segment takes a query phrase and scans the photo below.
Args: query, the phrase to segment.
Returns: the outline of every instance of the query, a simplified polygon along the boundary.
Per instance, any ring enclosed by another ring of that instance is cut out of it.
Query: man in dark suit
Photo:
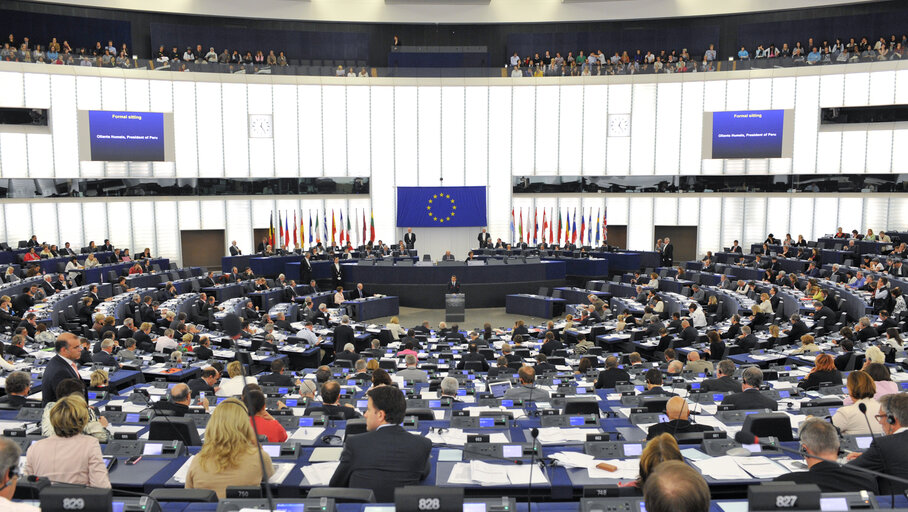
[[[259,315],[257,311],[253,306],[252,300],[248,300],[241,313],[240,317],[248,322],[251,321],[255,321],[259,320]]]
[[[548,358],[552,356],[556,350],[560,350],[564,347],[562,343],[555,338],[554,332],[550,331],[545,333],[544,342],[538,352],[545,354]]]
[[[333,287],[336,288],[339,286],[342,286],[342,282],[343,278],[339,258],[335,257],[331,266],[332,277]]]
[[[874,417],[880,424],[885,435],[876,437],[871,443],[868,449],[861,454],[852,454],[848,456],[850,463],[863,468],[881,472],[904,479],[908,478],[908,427],[908,393],[895,393],[882,396],[879,400],[880,404],[879,414]],[[908,488],[905,484],[878,479],[881,494],[902,493]]]
[[[679,335],[679,340],[676,340],[675,347],[679,347],[690,346],[698,340],[699,334],[696,328],[693,327],[688,320],[683,320],[681,324],[682,329]]]
[[[625,370],[618,368],[618,358],[614,356],[608,356],[605,361],[605,370],[599,373],[595,386],[596,389],[613,389],[617,382],[630,382],[630,376]]]
[[[876,328],[872,326],[868,317],[861,317],[855,327],[855,336],[858,341],[865,342],[870,339],[878,337],[879,333]]]
[[[355,345],[355,336],[353,328],[349,324],[350,320],[348,316],[344,315],[341,320],[341,323],[335,327],[333,335],[333,342],[335,349],[344,347],[348,344]]]
[[[367,294],[365,291],[362,283],[358,283],[352,293],[352,298],[357,299],[366,298]]]
[[[391,386],[382,386],[368,390],[368,407],[365,415],[368,432],[347,439],[337,468],[329,483],[330,487],[372,488],[377,501],[386,503],[393,501],[395,488],[418,484],[429,475],[431,468],[430,461],[431,441],[421,436],[414,436],[400,426],[406,410],[406,401],[402,392]]]
[[[797,484],[817,484],[822,492],[854,492],[866,490],[878,494],[878,485],[875,476],[851,470],[835,463],[823,461],[812,456],[826,459],[837,460],[840,443],[837,431],[835,426],[821,418],[808,418],[799,428],[799,441],[801,445],[808,471],[791,472],[775,477],[774,481],[793,482]]]
[[[200,392],[204,392],[212,397],[218,389],[216,385],[219,378],[219,372],[214,368],[209,366],[202,369],[201,374],[199,378],[191,379],[187,382],[193,397],[198,396]]]
[[[478,345],[475,343],[471,343],[468,347],[468,353],[462,355],[461,359],[457,366],[457,369],[461,370],[465,369],[466,362],[479,362],[481,366],[481,370],[484,372],[488,372],[489,368],[489,364],[484,355],[478,353]]]
[[[25,312],[29,310],[35,304],[35,300],[34,296],[37,288],[33,285],[28,288],[24,289],[22,293],[14,297],[11,304],[14,311],[18,314],[24,316]]]
[[[92,356],[92,362],[108,366],[119,367],[119,364],[116,359],[112,354],[114,346],[114,341],[110,339],[105,339],[100,344],[100,350]]]
[[[337,420],[347,420],[357,418],[360,416],[358,411],[352,407],[339,404],[340,391],[341,389],[337,381],[330,380],[322,384],[320,393],[322,400],[321,405],[314,404],[306,408],[304,415],[309,415],[314,412],[321,412],[330,419]]]
[[[77,362],[81,359],[82,347],[78,337],[68,331],[58,335],[55,345],[56,355],[50,359],[46,366],[42,379],[42,401],[44,405],[57,400],[55,388],[62,380],[71,378],[81,380],[77,368]]]
[[[851,361],[856,356],[853,350],[854,348],[854,342],[851,340],[846,338],[841,341],[841,346],[843,353],[835,357],[834,363],[837,370],[845,372]]]
[[[294,379],[292,376],[284,374],[285,368],[285,361],[278,359],[271,363],[271,373],[267,375],[258,378],[258,382],[262,385],[285,387],[293,387],[299,384],[298,379]]]
[[[814,311],[813,316],[815,323],[815,328],[822,326],[828,329],[834,326],[836,322],[836,315],[831,309],[823,304],[823,302],[817,301],[813,302]]]
[[[792,314],[789,319],[791,324],[791,328],[784,331],[788,337],[788,344],[797,343],[803,335],[808,333],[809,330],[807,326],[800,318],[799,314]]]
[[[657,395],[672,396],[676,396],[676,393],[667,391],[662,388],[663,380],[662,372],[658,369],[652,368],[645,373],[645,382],[646,390],[640,393],[638,396],[653,396]]]
[[[454,255],[449,251],[446,251],[444,255],[442,257],[442,261],[454,261],[455,259]]]
[[[667,236],[664,241],[662,253],[662,261],[664,267],[669,267],[673,266],[673,246],[670,240]]]
[[[153,408],[157,415],[168,416],[182,417],[190,411],[189,407],[192,399],[192,389],[185,383],[177,383],[170,391],[170,396],[169,400],[160,400],[154,403]],[[207,413],[207,396],[203,403]]]
[[[8,375],[5,384],[7,394],[0,398],[0,403],[5,408],[19,409],[26,403],[28,394],[30,393],[31,383],[30,374],[22,371],[17,371]]]
[[[457,275],[452,275],[450,280],[447,286],[447,293],[452,294],[460,293],[460,285],[457,279]]]
[[[487,231],[484,227],[478,235],[477,238],[479,244],[478,246],[480,249],[485,248],[492,248],[491,237]]]
[[[431,332],[430,324],[428,321],[424,321],[422,325],[414,327],[413,329],[416,333],[428,336]]]
[[[193,350],[193,354],[201,361],[206,361],[212,359],[213,355],[213,351],[210,347],[210,340],[208,336],[201,336],[198,344]]]
[[[748,353],[757,346],[758,341],[755,335],[751,331],[750,326],[743,326],[741,329],[741,333],[736,340],[737,345],[744,353]]]
[[[662,434],[667,432],[673,435],[678,434],[709,431],[714,431],[713,427],[704,425],[699,425],[694,423],[689,420],[689,413],[690,413],[686,399],[676,396],[669,399],[666,405],[666,415],[669,421],[655,424],[648,429],[647,440],[652,439]]]
[[[300,283],[307,283],[311,280],[312,272],[312,268],[310,260],[311,256],[309,252],[305,252],[304,256],[300,261]]]
[[[717,377],[712,379],[707,379],[701,382],[700,392],[731,392],[740,393],[742,390],[742,385],[738,381],[734,380],[733,376],[735,372],[735,365],[733,361],[726,359],[719,362],[717,366],[716,373]]]
[[[264,253],[267,247],[270,245],[268,236],[265,236],[259,244],[257,245],[256,250],[257,253]]]
[[[759,389],[763,382],[763,374],[761,369],[757,367],[749,367],[743,371],[743,376],[742,392],[725,395],[721,405],[732,405],[736,410],[759,409],[768,409],[775,411],[778,407],[778,403],[774,400],[761,394]]]
[[[407,228],[407,232],[404,236],[404,242],[408,250],[411,250],[415,249],[415,245],[416,237],[415,233],[412,232],[412,228]]]
[[[238,243],[234,240],[229,248],[230,255],[233,256],[237,256],[242,254],[242,251],[238,248],[237,244]]]

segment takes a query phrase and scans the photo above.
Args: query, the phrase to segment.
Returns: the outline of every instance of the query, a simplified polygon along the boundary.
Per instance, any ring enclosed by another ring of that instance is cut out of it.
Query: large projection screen
[[[79,151],[80,161],[137,162],[175,161],[174,146],[173,114],[164,112],[150,112],[91,110],[79,110],[77,116],[79,131]]]
[[[793,153],[794,110],[773,110],[729,111],[703,112],[702,159],[782,158],[791,158]]]

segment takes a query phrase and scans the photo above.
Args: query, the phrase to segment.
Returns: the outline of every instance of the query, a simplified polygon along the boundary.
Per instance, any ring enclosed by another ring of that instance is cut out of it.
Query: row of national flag
[[[330,232],[329,227],[328,211],[293,211],[291,224],[291,213],[285,210],[282,218],[281,211],[272,211],[268,234],[270,246],[277,248],[307,247],[306,236],[308,234],[308,246],[322,243],[332,246],[357,246],[375,241],[374,215],[370,209],[368,225],[365,210],[354,210],[352,216],[348,211],[345,218],[344,211],[330,209]]]
[[[524,218],[524,208],[512,209],[511,214],[510,227],[511,243],[524,243],[536,245],[540,243],[557,244],[570,243],[574,244],[596,246],[607,242],[607,210],[597,209],[594,223],[592,207],[585,216],[582,208],[579,215],[574,207],[572,216],[570,207],[566,209],[562,218],[562,209],[558,208],[556,221],[554,208],[537,208],[527,207],[526,221]]]

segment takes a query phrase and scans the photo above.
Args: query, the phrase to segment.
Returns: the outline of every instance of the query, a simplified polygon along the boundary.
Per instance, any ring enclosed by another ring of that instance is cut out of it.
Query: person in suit
[[[662,250],[662,263],[664,267],[669,267],[673,266],[673,246],[669,237],[665,237]]]
[[[908,478],[908,393],[894,393],[880,397],[880,407],[879,414],[874,417],[881,426],[885,435],[873,439],[868,449],[861,453],[853,453],[848,455],[849,464],[903,478]],[[905,484],[882,479],[878,479],[881,494],[902,493],[908,488]]]
[[[12,301],[12,308],[20,315],[24,315],[31,307],[35,305],[35,294],[37,290],[37,286],[33,285],[23,290],[21,294],[15,296]]]
[[[31,385],[31,379],[30,374],[22,371],[15,371],[8,375],[5,382],[6,394],[0,398],[0,403],[5,408],[19,409],[26,403],[28,394],[30,393]]]
[[[92,355],[92,362],[101,364],[107,366],[119,367],[119,364],[116,359],[112,354],[115,343],[112,339],[106,339],[100,342],[100,351]]]
[[[216,385],[220,375],[218,371],[214,368],[209,366],[202,369],[201,373],[199,378],[190,379],[187,383],[191,391],[193,397],[198,397],[200,392],[204,392],[210,396],[214,396],[218,388]]]
[[[727,394],[723,399],[722,405],[732,405],[736,410],[755,409],[768,409],[774,411],[778,409],[778,403],[774,400],[761,394],[759,389],[763,382],[763,374],[761,369],[757,367],[749,367],[743,371],[743,376],[742,392],[738,393]]]
[[[835,368],[840,371],[851,371],[846,369],[849,364],[856,355],[854,351],[854,341],[846,338],[841,340],[840,346],[841,346],[843,352],[835,357],[834,362]]]
[[[719,362],[716,369],[716,378],[711,379],[707,379],[701,382],[700,392],[729,392],[740,393],[742,390],[742,384],[733,378],[736,369],[733,360],[726,359]]]
[[[333,288],[337,288],[338,286],[342,286],[343,275],[338,257],[335,257],[331,266]]]
[[[828,354],[823,353],[816,356],[814,368],[808,373],[807,377],[802,380],[798,383],[798,387],[805,390],[818,390],[822,384],[837,386],[842,384],[842,376],[840,371],[836,369],[833,357]],[[811,338],[812,342],[812,336],[806,335]]]
[[[345,315],[341,318],[341,323],[335,327],[333,334],[334,347],[346,347],[347,344],[354,345],[355,341],[355,334],[353,328],[349,325],[350,321],[349,316]]]
[[[400,426],[406,410],[406,401],[402,392],[391,386],[380,386],[368,390],[368,405],[365,413],[367,432],[347,439],[340,457],[340,462],[329,483],[330,487],[371,488],[379,502],[393,502],[394,490],[399,487],[418,484],[429,475],[431,469],[430,456],[432,441],[420,436],[414,436]]]
[[[657,423],[649,427],[647,434],[647,440],[650,440],[664,433],[668,433],[672,435],[695,432],[714,431],[713,427],[709,426],[696,424],[689,420],[689,416],[690,412],[688,407],[687,400],[679,396],[674,396],[667,401],[666,406],[666,410],[667,422]]]
[[[307,407],[303,413],[307,416],[317,412],[324,413],[324,415],[333,420],[347,420],[357,418],[360,416],[359,412],[350,405],[340,405],[339,402],[341,388],[339,383],[333,380],[329,380],[322,384],[320,392],[322,400],[322,404],[314,404]]]
[[[300,381],[289,375],[284,375],[286,364],[283,359],[277,359],[271,363],[271,373],[258,378],[259,384],[262,385],[285,387],[291,387],[298,386]]]
[[[412,232],[412,228],[407,228],[407,232],[404,236],[404,242],[407,249],[411,250],[415,249],[415,245],[416,237],[415,233]]]
[[[477,246],[481,249],[486,248],[492,248],[491,237],[489,233],[487,232],[486,228],[482,228],[481,232],[478,234],[477,238],[479,245]]]
[[[457,366],[457,370],[464,370],[467,362],[479,362],[481,365],[481,370],[484,372],[488,372],[489,368],[489,364],[484,355],[478,353],[478,346],[475,342],[468,345],[468,352],[462,355],[461,359]]]
[[[545,354],[540,352],[535,357],[536,363],[533,367],[536,373],[536,374],[540,375],[548,372],[552,372],[556,371],[556,367],[551,363],[548,362],[548,358]]]
[[[455,259],[454,255],[453,255],[448,249],[442,257],[442,261],[454,261]]]
[[[595,386],[596,389],[613,389],[617,382],[630,382],[630,375],[625,370],[618,368],[618,358],[614,356],[608,356],[605,361],[605,370],[599,373]]]
[[[555,351],[562,349],[564,346],[561,342],[556,339],[553,331],[546,331],[544,338],[544,342],[538,352],[545,354],[547,357],[551,357]]]
[[[229,248],[229,251],[231,256],[235,256],[242,255],[242,251],[238,248],[237,244],[238,243],[234,240]]]
[[[790,344],[800,340],[803,335],[808,333],[809,329],[805,323],[801,319],[799,314],[792,314],[789,319],[792,326],[789,329],[783,330],[783,333],[788,335],[788,344]]]
[[[77,362],[81,359],[82,351],[82,346],[78,337],[68,332],[64,332],[58,336],[54,346],[56,355],[51,358],[47,364],[42,379],[42,404],[44,405],[57,400],[55,388],[62,380],[70,378],[82,380],[79,375]]]
[[[365,298],[368,296],[364,289],[363,283],[358,283],[354,289],[351,294],[353,299],[360,299]]]
[[[511,388],[506,391],[503,398],[508,399],[522,399],[526,401],[534,400],[548,400],[550,396],[548,391],[536,388],[535,383],[536,371],[533,367],[527,366],[523,366],[518,371],[519,383],[518,387]]]
[[[213,352],[210,346],[210,340],[208,336],[201,336],[199,339],[199,344],[193,349],[193,353],[199,361],[205,361],[209,360],[213,358]]]
[[[306,283],[310,281],[312,275],[311,256],[311,252],[306,252],[303,257],[300,261],[300,283]]]
[[[751,326],[743,326],[741,329],[741,333],[736,340],[737,345],[744,353],[748,353],[757,346],[758,341],[755,335],[751,331]]]
[[[865,342],[869,339],[878,337],[879,333],[875,327],[871,323],[869,318],[865,316],[860,318],[858,322],[855,326],[855,333],[857,341]]]
[[[256,252],[259,253],[264,253],[270,244],[269,245],[269,240],[268,236],[264,236],[266,237],[263,237],[261,242],[256,246]]]
[[[680,347],[689,346],[695,343],[699,337],[699,333],[696,328],[693,327],[688,320],[683,320],[681,324],[682,329],[679,335],[679,339],[675,343],[675,347]]]
[[[447,293],[452,294],[460,293],[460,285],[457,279],[457,275],[452,275],[450,280],[447,286]]]
[[[820,487],[821,492],[848,492],[867,491],[879,493],[877,480],[874,476],[851,470],[836,463],[823,461],[819,459],[837,460],[840,444],[839,437],[835,427],[823,419],[814,417],[804,421],[799,428],[799,441],[808,471],[791,472],[775,477],[774,481],[792,482],[798,484],[815,484]]]
[[[663,380],[662,370],[651,368],[645,374],[645,384],[646,390],[640,393],[637,397],[661,395],[667,396],[676,396],[676,393],[670,392],[662,388]]]
[[[419,370],[417,366],[418,360],[416,356],[408,353],[405,358],[406,369],[397,372],[398,376],[408,381],[412,381],[418,383],[428,383],[428,375],[424,370]]]

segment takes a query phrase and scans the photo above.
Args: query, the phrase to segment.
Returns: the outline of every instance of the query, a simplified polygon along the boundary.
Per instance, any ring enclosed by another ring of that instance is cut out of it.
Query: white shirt
[[[224,397],[229,397],[239,395],[241,395],[244,387],[243,375],[240,375],[235,377],[222,380],[219,388],[215,396]],[[246,384],[257,384],[257,380],[255,377],[247,376],[245,378]]]
[[[4,510],[6,512],[40,512],[39,508],[27,504],[9,501],[6,497],[0,497],[0,510]]]
[[[698,307],[691,315],[692,325],[696,328],[705,327],[707,324],[707,322],[703,309]]]
[[[317,335],[311,330],[307,329],[303,329],[296,334],[296,336],[305,340],[311,345],[317,344]]]
[[[156,339],[155,346],[155,352],[161,352],[165,349],[176,349],[180,346],[176,341],[171,338],[165,336],[161,336]]]

